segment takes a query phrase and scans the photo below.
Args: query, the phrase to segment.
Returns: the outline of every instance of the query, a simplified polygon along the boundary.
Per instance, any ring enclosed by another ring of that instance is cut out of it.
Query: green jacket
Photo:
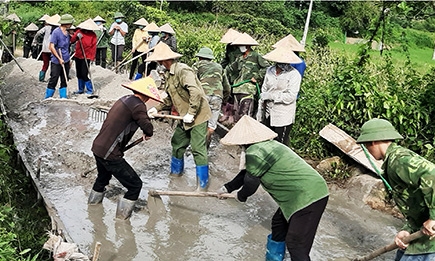
[[[242,55],[242,54],[240,51],[239,46],[227,44],[225,54],[225,56],[221,62],[221,66],[225,69],[228,65],[232,64],[236,59],[238,57]]]
[[[192,67],[201,83],[203,88],[206,95],[214,95],[218,96],[222,98],[223,96],[223,70],[221,65],[210,60],[201,60],[194,63]]]
[[[107,31],[108,30],[94,30],[94,34],[95,33],[97,37],[97,41],[99,40],[97,47],[98,48],[108,48],[109,46],[109,40],[110,36]],[[101,35],[104,34],[103,36]],[[101,41],[100,39],[101,37]]]
[[[159,111],[163,109],[171,109],[173,105],[177,111],[182,117],[188,113],[194,116],[194,122],[189,124],[184,123],[184,127],[186,130],[209,120],[211,116],[211,111],[203,89],[200,82],[192,68],[183,63],[178,62],[174,62],[165,74],[165,82],[164,89],[168,95],[161,104],[157,105],[156,108]]]
[[[261,86],[265,75],[266,69],[270,66],[268,62],[260,55],[255,51],[251,50],[246,57],[240,56],[230,65],[226,68],[225,72],[230,84],[233,86],[232,92],[236,94],[250,94],[254,95],[258,93],[255,83],[249,81],[236,87],[233,85],[237,85],[242,82],[250,79],[255,78],[259,86]]]
[[[403,229],[411,233],[418,231],[426,220],[430,219],[435,220],[435,165],[412,151],[402,147],[393,142],[388,148],[386,152],[385,160],[382,166],[384,171],[383,175],[386,181],[392,188],[391,196],[406,219]],[[430,241],[428,235],[412,242],[406,250],[406,254],[414,254],[435,253],[435,240]]]
[[[284,216],[288,220],[296,212],[329,195],[328,189],[325,181],[322,176],[294,152],[286,146],[274,140],[270,140],[250,145],[246,151],[246,169],[249,174],[256,177],[260,177],[260,181],[263,188],[269,193],[279,206]]]

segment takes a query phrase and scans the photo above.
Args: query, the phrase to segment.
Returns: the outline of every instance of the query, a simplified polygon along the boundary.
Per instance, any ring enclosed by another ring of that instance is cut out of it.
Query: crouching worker
[[[385,171],[380,175],[389,193],[404,216],[406,221],[401,231],[398,232],[394,240],[396,245],[400,248],[397,252],[395,261],[403,261],[420,260],[424,261],[435,260],[435,240],[430,240],[435,234],[434,228],[435,224],[435,165],[412,151],[397,145],[394,140],[404,139],[395,129],[389,121],[375,118],[368,121],[362,125],[360,135],[356,142],[362,144],[363,150],[367,151],[377,160],[385,160],[381,168]],[[403,243],[403,239],[412,233],[421,230],[426,235],[407,244]]]
[[[309,255],[321,217],[327,204],[329,192],[325,181],[320,174],[288,147],[274,140],[277,134],[262,124],[246,115],[240,119],[220,142],[225,145],[239,145],[245,148],[245,166],[233,180],[227,183],[216,192],[220,193],[229,193],[239,189],[236,199],[241,202],[245,202],[249,196],[255,193],[260,183],[267,193],[268,192],[278,205],[278,209],[272,218],[272,233],[267,237],[266,261],[280,261],[284,258],[286,245],[292,261],[310,261]]]
[[[139,196],[142,186],[142,181],[136,172],[123,158],[126,145],[139,127],[143,132],[143,136],[144,140],[149,140],[153,134],[153,127],[147,114],[147,109],[145,103],[149,98],[162,102],[154,82],[151,78],[148,77],[122,86],[133,90],[133,95],[126,95],[118,100],[109,111],[99,133],[94,141],[91,149],[95,157],[98,174],[89,197],[88,204],[93,205],[101,203],[104,197],[105,189],[113,175],[127,190],[123,198],[119,200],[116,212],[116,217],[122,219],[128,219],[133,211],[135,203]]]

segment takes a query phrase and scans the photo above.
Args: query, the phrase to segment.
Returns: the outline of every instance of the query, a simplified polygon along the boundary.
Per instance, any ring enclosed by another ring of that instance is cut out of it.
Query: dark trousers
[[[298,211],[292,215],[289,221],[286,220],[280,208],[277,210],[272,219],[272,240],[277,241],[285,241],[292,261],[311,261],[309,255],[320,220],[328,201],[328,197],[325,197]]]
[[[58,82],[59,78],[61,79],[61,83],[60,88],[67,87],[67,81],[62,67],[60,64],[56,64],[52,62],[51,61],[51,65],[50,78],[48,82],[47,88],[51,89],[55,89]],[[64,64],[66,73],[66,75],[69,75],[70,65],[69,61]]]
[[[116,48],[117,46],[116,56],[117,54],[116,61],[122,61],[122,56],[124,49],[124,45],[117,45]],[[111,44],[112,60],[112,62],[115,62],[115,45],[113,44]]]
[[[145,63],[145,55],[142,55],[141,58],[139,58],[135,60],[132,61],[130,71],[129,79],[132,79],[134,75],[136,68],[138,64],[138,60],[141,59],[142,59],[142,63]],[[133,58],[144,53],[141,52],[135,51],[133,54]]]
[[[93,190],[97,192],[104,192],[105,188],[108,184],[113,175],[128,191],[125,193],[124,198],[130,200],[134,201],[138,199],[142,186],[142,181],[138,175],[130,165],[123,159],[113,161],[104,159],[94,155],[96,161],[97,169],[98,173],[97,178],[93,186]]]
[[[2,63],[7,63],[11,61],[12,61],[13,58],[12,57],[10,53],[5,49],[3,51],[2,58],[1,56]],[[13,46],[8,46],[7,48],[12,54],[14,53]]]
[[[102,68],[106,68],[107,62],[106,63],[107,55],[107,47],[102,47],[104,48],[97,48],[96,55],[96,65],[101,65]]]
[[[42,71],[46,72],[48,69],[50,62],[51,53],[43,52],[41,55],[43,61],[43,65],[41,71]]]
[[[78,79],[81,79],[85,81],[85,82],[89,81],[88,72],[88,68],[90,65],[90,60],[87,60],[87,66],[86,64],[86,60],[84,59],[79,59],[77,58],[75,59],[76,63],[76,74]]]
[[[234,94],[235,102],[234,101],[235,110],[235,114],[234,118],[236,122],[245,115],[255,118],[254,113],[254,105],[255,101],[254,100],[253,95],[243,94]]]
[[[149,62],[147,68],[144,67],[146,67],[146,63],[144,61],[143,63],[139,65],[138,69],[138,73],[143,74],[141,75],[148,76],[150,74],[151,70],[155,70],[157,67],[157,63],[155,62]],[[147,70],[145,75],[145,69]]]
[[[293,124],[292,124],[285,126],[279,127],[271,126],[270,123],[270,117],[267,117],[264,121],[263,123],[273,131],[279,135],[274,139],[277,141],[287,146],[290,146],[290,140],[289,135],[292,128]]]

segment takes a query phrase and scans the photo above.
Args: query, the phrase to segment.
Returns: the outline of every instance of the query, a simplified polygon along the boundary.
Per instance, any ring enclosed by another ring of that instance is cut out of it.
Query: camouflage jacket
[[[201,83],[203,88],[206,95],[214,95],[218,96],[222,98],[223,96],[223,75],[222,77],[223,71],[222,66],[219,64],[209,60],[201,60],[194,63],[192,67]]]
[[[104,26],[104,29],[96,30],[94,30],[94,34],[95,33],[97,37],[97,41],[98,43],[97,48],[108,48],[109,46],[109,39],[110,35],[108,33],[106,28]]]
[[[385,160],[382,166],[384,171],[383,175],[386,181],[392,188],[391,195],[399,209],[406,218],[406,222],[403,229],[411,233],[418,231],[426,220],[430,219],[435,220],[435,165],[412,151],[402,147],[394,143],[387,148]],[[428,236],[425,236],[412,242],[406,250],[406,254],[412,254],[435,253],[435,240],[430,241]]]
[[[227,44],[225,54],[225,56],[221,62],[221,66],[225,69],[228,65],[232,64],[238,57],[242,55],[238,46]]]
[[[233,87],[232,92],[238,94],[242,94],[255,95],[258,91],[255,83],[249,81],[240,85],[243,81],[250,80],[251,78],[255,78],[259,86],[261,86],[263,81],[264,76],[267,68],[270,66],[266,60],[260,55],[255,51],[251,50],[246,57],[240,56],[230,65],[226,68],[225,72],[229,82]],[[238,85],[237,87],[234,86]]]

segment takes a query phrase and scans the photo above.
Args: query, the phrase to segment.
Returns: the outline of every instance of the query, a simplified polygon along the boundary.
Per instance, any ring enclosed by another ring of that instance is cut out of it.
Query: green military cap
[[[115,12],[114,17],[114,19],[120,18],[124,18],[124,15],[123,14],[119,12]]]
[[[198,57],[209,59],[211,60],[215,58],[213,54],[213,52],[210,48],[206,47],[204,47],[199,50],[199,52],[195,55]]]
[[[388,120],[375,118],[370,120],[363,124],[361,128],[361,133],[357,140],[357,143],[362,143],[374,141],[387,141],[392,140],[403,139],[403,135],[402,137]]]
[[[72,15],[68,14],[64,14],[64,16],[63,14],[58,22],[58,23],[62,25],[63,24],[72,24],[74,21],[74,19]]]

